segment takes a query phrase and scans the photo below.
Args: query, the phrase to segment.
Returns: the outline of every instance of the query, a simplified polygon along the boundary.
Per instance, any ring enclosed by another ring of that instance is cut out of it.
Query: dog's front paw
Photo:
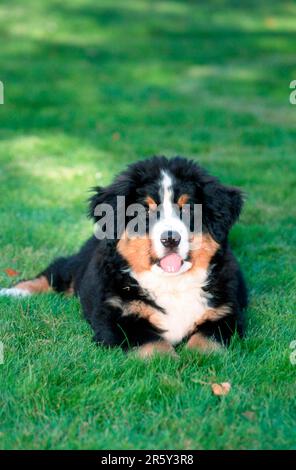
[[[175,350],[171,344],[165,341],[159,340],[161,341],[151,342],[147,343],[141,346],[134,350],[135,354],[139,357],[143,359],[147,359],[152,357],[156,354],[168,354],[173,357],[177,359],[178,355]]]

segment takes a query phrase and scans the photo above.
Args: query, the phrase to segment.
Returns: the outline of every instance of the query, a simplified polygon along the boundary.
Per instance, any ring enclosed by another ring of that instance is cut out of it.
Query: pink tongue
[[[161,259],[160,261],[160,265],[162,269],[166,272],[171,273],[175,273],[179,271],[181,267],[182,263],[182,258],[177,254],[173,253],[173,254],[168,255]]]

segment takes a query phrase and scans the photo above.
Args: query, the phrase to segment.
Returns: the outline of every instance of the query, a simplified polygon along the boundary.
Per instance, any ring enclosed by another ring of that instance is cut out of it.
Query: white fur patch
[[[164,216],[165,218],[169,218],[173,215],[172,197],[173,199],[172,181],[171,177],[165,172],[163,172],[162,187],[163,194],[163,198],[162,205],[163,203]]]
[[[150,296],[154,299],[157,304],[165,310],[166,314],[159,312],[159,319],[160,328],[166,331],[161,336],[172,344],[178,343],[191,332],[196,322],[200,320],[208,308],[208,298],[202,287],[206,285],[207,279],[207,271],[203,269],[199,269],[193,272],[186,272],[179,276],[173,276],[167,277],[152,270],[141,273],[130,273],[136,279],[143,289],[147,290]]]
[[[160,192],[162,212],[160,220],[155,224],[152,230],[151,236],[153,243],[155,252],[160,259],[167,253],[161,241],[161,236],[164,231],[176,231],[180,234],[181,238],[180,244],[178,248],[178,254],[184,259],[186,259],[189,249],[189,234],[186,226],[184,223],[175,212],[173,200],[174,193],[173,192],[173,182],[169,174],[163,171],[162,174],[162,178],[160,186]]]
[[[13,288],[4,288],[0,289],[0,296],[19,297],[23,297],[30,296],[31,294],[29,290],[21,289],[11,287]]]

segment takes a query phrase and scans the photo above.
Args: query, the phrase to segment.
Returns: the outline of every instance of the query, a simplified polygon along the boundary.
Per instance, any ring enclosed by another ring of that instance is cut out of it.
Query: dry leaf
[[[118,132],[114,132],[116,133],[113,133],[112,138],[113,141],[117,141],[120,140],[120,136],[121,137],[119,133]]]
[[[274,28],[277,24],[277,22],[275,18],[273,17],[267,17],[265,20],[265,25],[270,28]]]
[[[11,268],[7,268],[4,270],[6,274],[10,277],[18,276],[20,273],[15,270]]]
[[[212,391],[214,395],[219,396],[223,396],[228,394],[231,388],[231,384],[229,382],[225,382],[223,383],[219,383],[221,384],[215,383],[211,384]]]
[[[256,413],[252,411],[245,411],[247,412],[243,412],[242,415],[247,419],[251,421],[254,421],[256,417]]]

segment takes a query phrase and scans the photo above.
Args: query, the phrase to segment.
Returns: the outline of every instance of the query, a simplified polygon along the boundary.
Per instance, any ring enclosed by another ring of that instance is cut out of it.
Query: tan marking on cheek
[[[157,204],[154,199],[150,196],[147,196],[145,200],[145,201],[148,205],[151,210],[156,210],[157,208]]]
[[[189,199],[189,195],[187,194],[182,194],[178,199],[177,203],[180,208],[187,203]]]
[[[40,293],[47,292],[52,290],[52,288],[48,282],[47,278],[45,276],[41,276],[41,277],[31,280],[23,281],[15,285],[14,287],[20,289],[26,290],[33,294],[36,293]]]
[[[195,349],[201,351],[199,352],[208,353],[215,351],[219,351],[223,350],[223,347],[217,342],[216,341],[209,338],[200,333],[196,333],[192,335],[187,343],[186,347],[189,349]]]
[[[140,347],[136,350],[136,355],[139,357],[143,359],[147,359],[152,357],[155,353],[165,354],[169,354],[175,357],[177,357],[177,355],[174,349],[168,342],[161,340],[156,342],[147,343]]]
[[[192,269],[201,268],[207,270],[209,266],[211,260],[218,250],[220,245],[208,234],[203,234],[198,236],[196,235],[193,236],[191,242],[192,245],[190,258],[192,263]]]
[[[117,250],[121,255],[128,263],[133,271],[136,273],[140,273],[144,271],[150,270],[151,266],[151,258],[157,258],[153,250],[151,241],[148,236],[143,237],[139,237],[129,238],[126,232],[125,232],[123,237],[119,241],[117,245]]]

